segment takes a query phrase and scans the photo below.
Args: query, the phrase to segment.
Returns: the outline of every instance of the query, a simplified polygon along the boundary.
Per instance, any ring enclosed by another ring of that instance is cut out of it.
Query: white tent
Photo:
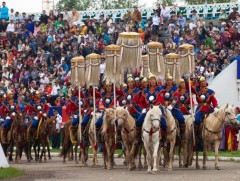
[[[9,167],[9,165],[5,156],[2,148],[1,143],[0,144],[0,168],[5,168]]]
[[[218,101],[219,106],[222,106],[228,103],[230,104],[234,104],[234,106],[240,106],[240,101],[238,85],[237,76],[237,61],[234,61],[228,66],[214,79],[209,83],[209,88],[214,90],[216,98]]]

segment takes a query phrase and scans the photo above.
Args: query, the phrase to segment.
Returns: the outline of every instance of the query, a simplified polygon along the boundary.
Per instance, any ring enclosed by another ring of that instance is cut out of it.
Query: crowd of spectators
[[[15,12],[12,8],[9,13],[5,2],[3,2],[0,16],[1,20],[0,29],[0,90],[7,92],[8,89],[14,90],[17,94],[22,103],[27,102],[31,94],[38,90],[51,97],[51,105],[64,105],[71,87],[70,82],[70,62],[73,57],[80,55],[85,57],[90,53],[94,52],[102,55],[104,62],[104,49],[108,44],[116,43],[119,33],[126,31],[130,31],[139,32],[142,40],[145,45],[149,42],[155,40],[160,40],[163,34],[169,35],[164,41],[164,54],[171,52],[175,52],[178,46],[187,43],[194,45],[195,49],[196,69],[196,75],[204,75],[210,81],[233,61],[240,58],[240,18],[236,7],[233,7],[232,11],[228,16],[222,8],[218,21],[206,23],[203,17],[200,17],[194,9],[188,22],[182,13],[171,15],[171,9],[167,7],[165,3],[156,5],[154,16],[149,19],[143,19],[140,12],[137,7],[134,7],[134,13],[130,11],[119,20],[115,22],[108,16],[101,15],[99,19],[90,19],[90,16],[85,20],[80,20],[80,15],[74,7],[70,13],[68,10],[57,10],[57,12],[50,11],[47,15],[44,9],[40,17],[36,17],[30,14]],[[105,66],[101,66],[101,73],[103,74]],[[143,54],[146,46],[142,46]]]

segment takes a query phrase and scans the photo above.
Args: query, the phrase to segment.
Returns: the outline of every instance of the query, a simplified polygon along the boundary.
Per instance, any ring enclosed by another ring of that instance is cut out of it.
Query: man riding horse
[[[13,91],[9,90],[7,93],[7,98],[5,102],[3,103],[3,107],[5,107],[5,110],[7,114],[7,116],[3,125],[2,138],[3,144],[8,144],[8,136],[7,136],[9,131],[10,131],[12,123],[13,123],[13,119],[16,114],[17,111],[19,111],[18,101],[16,100],[14,100],[14,95]]]
[[[30,127],[29,128],[27,132],[27,140],[30,141],[30,138],[32,134],[33,136],[39,126],[41,119],[42,121],[44,116],[45,117],[47,116],[50,109],[45,98],[43,97],[41,97],[41,93],[38,91],[37,90],[34,94],[34,100],[29,103],[24,110],[24,112],[29,114],[29,115],[33,116],[32,122]],[[36,136],[38,136],[37,134]]]
[[[78,96],[78,92],[79,90],[76,91],[72,93],[70,100],[67,105],[66,110],[67,114],[72,118],[72,124],[70,128],[70,133],[72,138],[72,142],[76,143],[78,142],[77,131],[78,126],[79,122],[79,100],[77,96]],[[81,90],[80,94],[81,98],[80,105],[81,103],[81,115],[83,115],[84,111],[85,104],[84,103],[84,95]]]
[[[179,95],[178,88],[174,83],[173,78],[168,72],[165,79],[165,85],[161,86],[161,91],[160,96],[163,97],[163,105],[169,109],[170,110],[171,110],[172,115],[176,118],[179,124],[180,128],[180,135],[184,135],[185,129],[185,124],[183,114],[180,109],[178,102],[179,100]]]
[[[214,109],[217,108],[218,104],[217,100],[215,97],[215,92],[207,87],[207,83],[205,77],[200,77],[199,82],[199,86],[193,87],[193,93],[197,94],[196,95],[196,99],[198,103],[198,104],[195,115],[195,125],[198,126],[200,125],[202,121],[205,114],[208,114],[214,112]]]

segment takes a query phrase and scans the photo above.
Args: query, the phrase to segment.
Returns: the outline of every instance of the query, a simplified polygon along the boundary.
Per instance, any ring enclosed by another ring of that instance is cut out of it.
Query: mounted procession
[[[174,153],[176,147],[179,155],[179,167],[187,167],[192,165],[194,151],[196,151],[196,168],[200,168],[198,160],[198,151],[203,150],[203,169],[206,169],[206,158],[208,145],[213,143],[215,150],[215,168],[219,170],[218,157],[218,150],[221,140],[221,133],[223,124],[230,124],[237,127],[237,120],[235,116],[234,109],[231,105],[219,106],[213,90],[209,89],[205,78],[195,76],[194,46],[187,44],[183,44],[174,52],[163,56],[163,44],[156,42],[147,43],[147,54],[142,56],[142,43],[139,33],[125,32],[120,34],[116,45],[108,45],[105,50],[105,61],[106,67],[103,79],[103,88],[100,90],[100,73],[101,55],[92,53],[86,57],[76,57],[71,60],[71,83],[72,89],[69,94],[70,100],[65,109],[70,120],[64,124],[62,137],[62,149],[60,155],[65,163],[67,158],[71,159],[75,155],[75,162],[80,161],[87,166],[89,147],[93,149],[93,165],[98,166],[98,152],[103,154],[104,169],[112,169],[115,164],[114,159],[114,150],[121,148],[125,156],[124,164],[131,170],[144,167],[149,172],[157,172],[162,164],[166,170],[173,170]],[[12,160],[13,146],[17,149],[16,159],[20,160],[23,150],[26,154],[28,161],[32,161],[31,147],[34,147],[36,160],[46,160],[46,152],[48,152],[48,157],[51,158],[49,147],[49,137],[56,131],[55,124],[55,116],[49,113],[50,108],[46,103],[46,98],[42,96],[40,92],[36,91],[33,99],[21,110],[18,102],[14,98],[10,90],[6,95],[0,93],[1,106],[0,110],[1,116],[0,139],[6,154]],[[141,157],[143,152],[144,158],[144,166]],[[39,154],[40,144],[43,152]],[[77,156],[79,146],[81,151]],[[162,152],[165,157],[161,158]]]

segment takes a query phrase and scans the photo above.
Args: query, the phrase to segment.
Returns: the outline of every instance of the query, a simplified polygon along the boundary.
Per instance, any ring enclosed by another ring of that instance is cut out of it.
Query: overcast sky
[[[8,8],[11,9],[12,7],[15,11],[24,12],[41,12],[42,10],[42,0],[5,0],[6,3]],[[139,0],[141,4],[144,3],[148,4],[148,7],[152,7],[150,6],[157,0]],[[54,0],[55,3],[59,0]],[[49,1],[53,1],[53,0],[49,0]],[[43,0],[46,1],[48,0]]]

